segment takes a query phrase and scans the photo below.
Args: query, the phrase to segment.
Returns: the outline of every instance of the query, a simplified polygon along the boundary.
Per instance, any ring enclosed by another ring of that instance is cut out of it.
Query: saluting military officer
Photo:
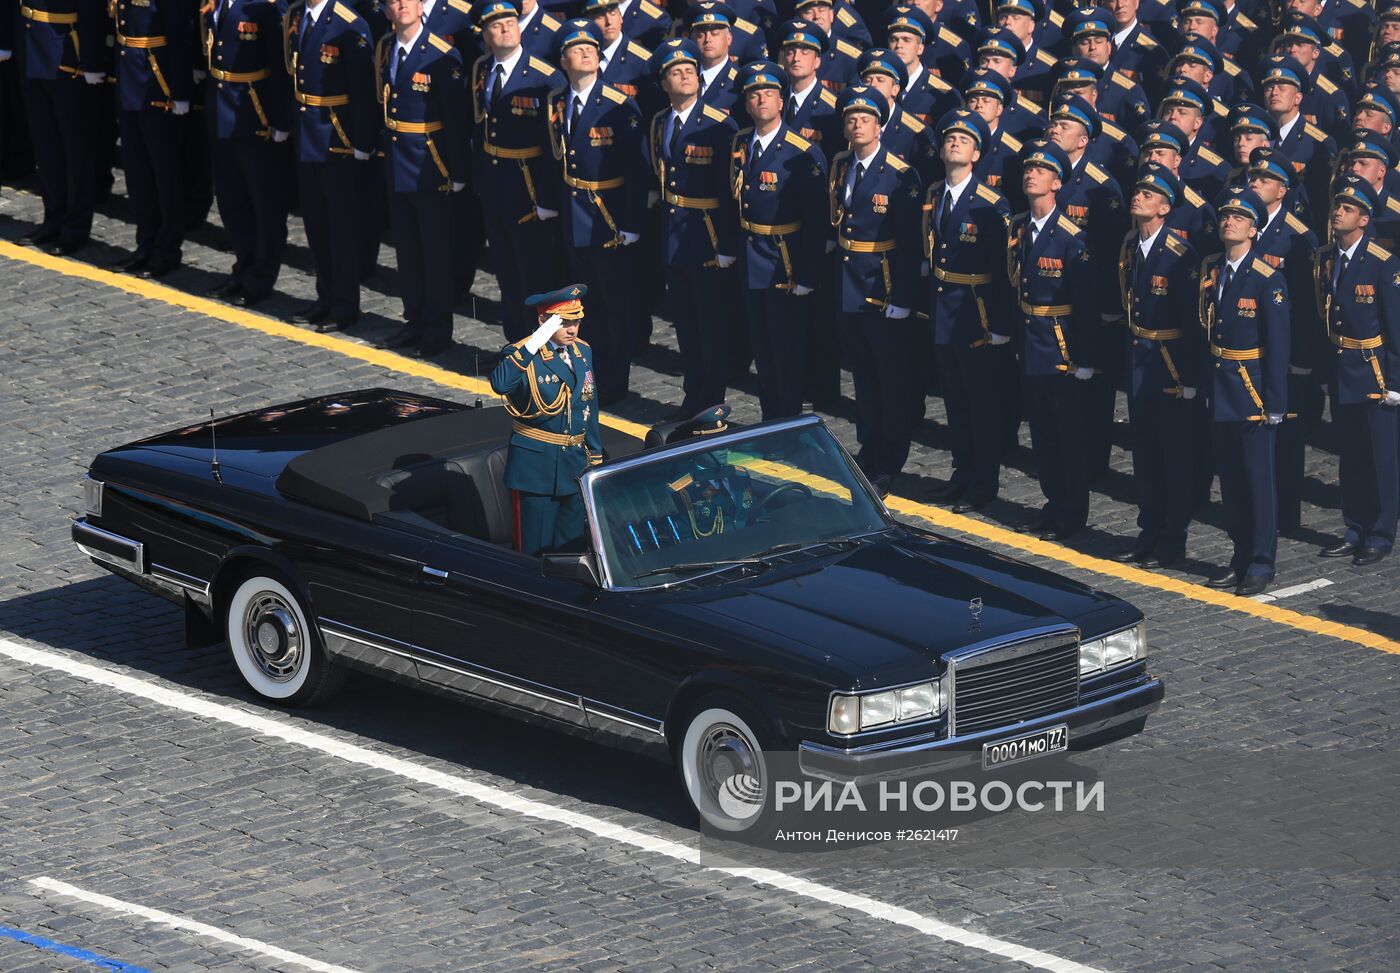
[[[1149,161],[1142,168],[1129,204],[1135,228],[1124,237],[1118,254],[1118,280],[1131,336],[1128,347],[1128,396],[1134,489],[1139,510],[1137,539],[1116,559],[1149,567],[1165,566],[1184,556],[1188,527],[1192,516],[1195,422],[1193,404],[1204,377],[1206,350],[1202,329],[1192,325],[1198,294],[1199,259],[1190,244],[1166,229],[1166,217],[1182,197],[1183,186],[1169,168]]]
[[[890,107],[882,93],[862,84],[847,87],[838,99],[850,150],[834,156],[829,183],[830,214],[841,252],[839,295],[842,332],[855,383],[856,427],[860,449],[856,461],[882,492],[888,492],[890,481],[901,472],[908,455],[912,434],[912,414],[909,407],[915,365],[902,350],[912,346],[913,310],[918,299],[920,181],[917,171],[882,144],[881,131]]]
[[[1352,557],[1355,564],[1367,567],[1388,555],[1394,544],[1400,488],[1397,476],[1397,415],[1400,411],[1400,259],[1372,239],[1367,229],[1379,203],[1374,187],[1361,178],[1347,177],[1332,200],[1332,244],[1317,251],[1314,268],[1318,309],[1325,321],[1328,339],[1335,348],[1331,394],[1339,445],[1342,515],[1346,530],[1342,542],[1321,551],[1323,557]]]
[[[565,86],[564,75],[547,61],[527,53],[521,45],[518,10],[513,0],[484,0],[475,12],[486,52],[473,66],[471,82],[476,126],[473,143],[473,182],[482,206],[493,265],[501,290],[501,310],[505,338],[518,341],[531,331],[522,312],[526,293],[543,292],[556,276],[561,247],[557,220],[561,208],[559,170],[552,164],[548,120],[548,97]]]
[[[531,335],[506,347],[490,378],[492,389],[505,398],[505,407],[514,419],[503,482],[513,491],[517,515],[516,548],[530,555],[561,549],[585,536],[585,511],[578,484],[580,473],[603,460],[592,350],[578,335],[585,316],[581,299],[588,289],[580,283],[527,298],[528,303],[537,313],[537,327]]]
[[[316,300],[293,314],[292,321],[315,324],[319,332],[340,330],[355,324],[360,312],[360,272],[369,212],[358,197],[362,174],[377,146],[379,123],[371,33],[365,20],[344,0],[308,0],[290,7],[286,22],[286,57],[298,108],[296,145],[301,206],[316,279]]]
[[[955,109],[938,121],[940,156],[945,179],[930,185],[923,208],[923,239],[929,274],[931,331],[950,433],[953,472],[949,483],[934,498],[941,502],[952,502],[955,513],[967,513],[985,506],[998,495],[1006,392],[1003,381],[1010,349],[1012,307],[1006,277],[1007,230],[1011,215],[1005,198],[976,175],[983,149],[993,137],[982,115],[967,109]]]
[[[730,182],[739,205],[739,222],[744,234],[738,262],[758,376],[762,417],[767,420],[798,414],[802,408],[809,297],[819,283],[827,238],[826,164],[818,148],[788,128],[782,120],[787,84],[785,72],[770,61],[755,61],[741,70],[739,81],[747,112],[755,125],[735,134],[730,157]]]
[[[667,285],[682,361],[683,399],[676,418],[691,418],[705,408],[722,403],[726,396],[728,365],[728,315],[734,299],[735,265],[739,245],[736,203],[728,185],[728,153],[738,126],[728,114],[699,101],[699,49],[690,39],[674,38],[665,41],[652,58],[659,83],[672,104],[655,115],[650,127],[649,156],[658,180],[662,206],[662,245]]]
[[[1200,318],[1215,362],[1208,390],[1212,429],[1212,454],[1219,477],[1227,531],[1234,548],[1229,568],[1206,582],[1212,588],[1233,588],[1243,597],[1262,593],[1274,577],[1277,543],[1277,502],[1275,484],[1275,432],[1287,413],[1287,380],[1290,349],[1289,296],[1285,278],[1254,250],[1254,240],[1268,212],[1252,189],[1231,189],[1219,209],[1219,231],[1225,253],[1205,258],[1201,266],[1199,293]]]
[[[232,244],[235,260],[231,272],[208,293],[249,308],[268,298],[280,273],[287,232],[287,196],[284,177],[290,168],[288,138],[291,127],[291,87],[284,57],[281,19],[285,6],[265,0],[231,0],[203,7],[201,29],[209,80],[206,86],[206,119],[210,133],[214,189],[221,220]]]
[[[1051,140],[1037,139],[1027,144],[1022,162],[1022,190],[1031,208],[1013,218],[1008,245],[1008,271],[1019,302],[1019,339],[1023,408],[1030,422],[1033,451],[1045,506],[1018,529],[1048,540],[1064,540],[1084,528],[1088,514],[1088,486],[1085,441],[1088,384],[1097,366],[1099,319],[1098,293],[1085,233],[1059,207],[1056,196],[1071,175],[1071,162],[1063,150]]]

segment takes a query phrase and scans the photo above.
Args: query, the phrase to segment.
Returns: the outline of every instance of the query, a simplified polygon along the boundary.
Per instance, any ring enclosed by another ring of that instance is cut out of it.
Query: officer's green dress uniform
[[[505,407],[514,419],[504,479],[505,485],[514,492],[517,515],[519,549],[528,555],[561,548],[585,535],[585,515],[577,478],[590,466],[603,462],[592,349],[581,339],[566,350],[550,342],[533,353],[526,347],[529,338],[507,346],[490,379],[493,390],[505,397]],[[582,285],[575,285],[526,300],[544,315],[555,314],[570,321],[584,318],[579,298],[587,291]]]

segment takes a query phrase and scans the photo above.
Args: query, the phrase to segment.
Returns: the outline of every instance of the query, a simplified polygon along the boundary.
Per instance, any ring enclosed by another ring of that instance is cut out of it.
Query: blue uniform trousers
[[[361,161],[355,168],[358,191],[356,199],[360,206],[361,234],[360,238],[361,252],[360,276],[362,280],[370,276],[377,268],[380,248],[390,224],[388,209],[389,193],[385,192],[386,180],[383,158],[373,153],[370,159]]]
[[[255,136],[215,140],[212,150],[215,193],[222,222],[230,238],[235,257],[231,276],[240,283],[245,294],[255,297],[264,296],[272,290],[280,272],[287,234],[287,201],[283,178],[289,167],[290,140],[280,144]]]
[[[1044,510],[1055,529],[1074,531],[1087,523],[1089,501],[1085,432],[1089,390],[1088,383],[1063,374],[1038,376],[1025,376],[1022,381],[1022,405],[1029,420],[1033,454],[1040,486],[1046,500]]]
[[[343,322],[356,316],[360,308],[360,279],[364,249],[362,237],[363,210],[360,205],[358,169],[366,164],[346,156],[330,156],[325,162],[298,162],[301,209],[315,273],[317,302],[329,306],[329,320]]]
[[[753,355],[756,364],[762,420],[793,416],[801,413],[803,402],[803,382],[806,363],[806,353],[812,308],[811,296],[796,297],[786,290],[744,288],[744,298]]]
[[[1098,335],[1099,343],[1098,361],[1103,366],[1089,381],[1086,457],[1089,479],[1096,479],[1108,472],[1111,455],[1113,426],[1118,391],[1122,383],[1128,339],[1124,321],[1100,322]]]
[[[1234,546],[1231,567],[1240,577],[1262,577],[1269,581],[1274,578],[1277,544],[1277,507],[1274,476],[1276,429],[1261,422],[1214,422],[1213,427],[1214,464],[1219,477],[1227,532]]]
[[[179,262],[188,213],[184,176],[184,155],[180,144],[185,132],[185,119],[163,111],[141,111],[120,112],[121,153],[128,194],[136,224],[136,251],[158,263]]]
[[[585,526],[585,510],[581,494],[577,491],[567,496],[543,495],[516,491],[519,505],[520,547],[522,552],[531,555],[557,550],[583,538]]]
[[[1003,400],[1005,389],[1000,380],[1010,356],[1009,345],[971,348],[964,343],[935,346],[941,389],[951,436],[952,483],[960,485],[971,498],[990,499],[998,495],[1003,438]]]
[[[1154,390],[1149,394],[1129,397],[1130,439],[1132,453],[1134,490],[1139,510],[1137,522],[1140,533],[1133,548],[1143,553],[1167,557],[1183,555],[1193,510],[1193,443],[1195,438],[1194,401],[1164,396]]]
[[[461,192],[452,194],[452,249],[455,264],[454,269],[457,296],[471,291],[483,246],[484,235],[483,218],[480,204],[474,191],[469,187]]]
[[[635,302],[638,298],[635,253],[637,245],[629,247],[567,247],[567,256],[571,269],[571,276],[588,287],[585,317],[581,334],[594,350],[593,369],[600,404],[606,405],[625,397],[629,388],[631,362],[637,337]]]
[[[1400,412],[1395,408],[1369,402],[1347,405],[1334,405],[1334,421],[1339,449],[1339,474],[1346,541],[1382,550],[1390,550],[1394,543],[1400,487],[1400,475],[1397,471],[1397,428],[1400,424]]]
[[[912,437],[913,417],[910,406],[912,365],[907,353],[916,324],[913,317],[897,321],[884,318],[882,310],[872,306],[869,310],[840,313],[841,327],[854,382],[857,438],[860,445],[857,462],[869,477],[899,474],[906,462]]]
[[[1315,432],[1320,422],[1325,398],[1316,372],[1308,375],[1288,374],[1288,403],[1291,411],[1296,411],[1296,417],[1281,424],[1277,431],[1276,452],[1276,485],[1278,512],[1278,529],[1283,532],[1299,527],[1301,497],[1305,463],[1305,443]]]
[[[193,107],[206,104],[201,85],[197,83],[192,101],[192,112],[177,119],[177,132],[184,184],[183,218],[186,232],[193,231],[206,221],[214,200],[210,147],[202,112],[196,112]]]
[[[830,261],[828,275],[812,296],[815,300],[811,322],[804,381],[804,396],[817,407],[832,405],[839,401],[841,393],[842,340],[837,318],[840,294],[833,293],[832,282],[840,281],[839,257],[834,253],[829,256]]]
[[[683,393],[682,410],[689,416],[725,401],[727,391],[729,319],[735,273],[732,267],[726,270],[692,264],[668,269],[665,277],[681,357]]]
[[[504,334],[507,341],[516,342],[529,336],[539,324],[534,313],[527,315],[524,303],[526,296],[553,290],[559,286],[560,244],[557,218],[542,222],[536,219],[521,223],[501,218],[486,211],[483,215],[493,268],[498,280],[501,293],[501,312]],[[593,344],[592,337],[584,338]]]
[[[450,341],[453,327],[454,282],[452,274],[451,233],[452,206],[443,192],[393,192],[390,199],[390,215],[405,321],[416,330],[420,344],[432,344]]]
[[[60,243],[80,244],[89,240],[95,200],[96,178],[96,95],[92,87],[80,78],[64,75],[53,80],[22,78],[21,87],[34,157],[39,176],[44,206],[43,229],[58,231]]]

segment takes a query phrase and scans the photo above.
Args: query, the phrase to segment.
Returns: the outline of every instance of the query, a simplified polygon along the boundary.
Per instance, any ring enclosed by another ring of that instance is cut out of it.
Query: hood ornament
[[[983,600],[979,597],[969,600],[968,607],[971,618],[970,630],[976,630],[980,628],[980,618],[983,608]]]

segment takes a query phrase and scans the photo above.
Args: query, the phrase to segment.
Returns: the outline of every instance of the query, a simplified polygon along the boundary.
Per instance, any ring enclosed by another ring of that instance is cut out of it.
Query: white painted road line
[[[50,669],[194,716],[241,728],[362,766],[376,769],[492,807],[551,822],[688,864],[701,865],[701,852],[696,848],[552,805],[297,727],[289,722],[249,712],[54,652],[0,638],[0,656],[28,665]],[[728,875],[902,926],[933,938],[970,948],[1051,973],[1102,973],[1092,967],[1003,940],[995,939],[877,899],[809,881],[773,869],[703,866],[705,871]]]
[[[345,967],[326,963],[253,939],[237,935],[206,924],[85,890],[67,883],[46,877],[29,879],[28,884],[42,890],[82,901],[119,915],[143,919],[152,924],[167,926],[227,945],[254,952],[283,963],[295,964],[318,973],[356,973]]]
[[[1291,586],[1254,596],[1254,600],[1267,603],[1326,587],[1334,583],[1328,578],[1319,578],[1312,581]]]

